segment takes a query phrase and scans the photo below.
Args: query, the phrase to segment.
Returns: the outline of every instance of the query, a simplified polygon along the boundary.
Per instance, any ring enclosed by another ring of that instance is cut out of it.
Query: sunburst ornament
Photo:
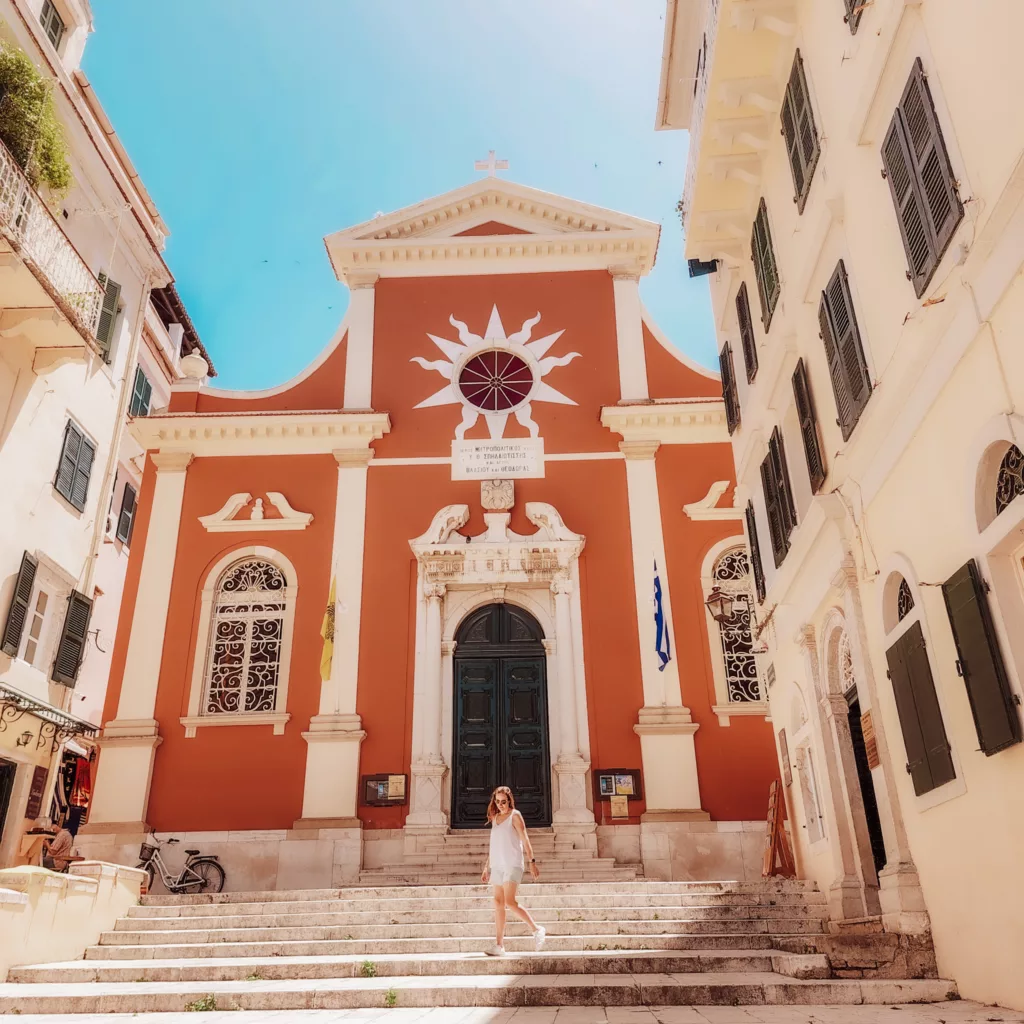
[[[540,313],[524,322],[520,330],[508,337],[496,305],[492,309],[484,337],[471,333],[466,324],[450,316],[450,322],[458,331],[458,342],[427,334],[448,360],[429,360],[418,356],[410,359],[426,369],[437,371],[449,381],[442,389],[416,405],[416,409],[447,405],[462,405],[462,419],[455,431],[456,439],[461,440],[482,414],[485,418],[491,440],[502,439],[509,414],[529,430],[531,438],[539,437],[539,429],[532,417],[532,402],[540,402],[573,405],[577,403],[541,380],[554,368],[566,365],[581,354],[575,351],[559,358],[545,355],[563,333],[564,329],[530,342],[532,331],[542,317]]]

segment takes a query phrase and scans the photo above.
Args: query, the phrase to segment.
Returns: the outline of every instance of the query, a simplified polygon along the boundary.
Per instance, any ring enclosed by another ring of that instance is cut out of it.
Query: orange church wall
[[[772,728],[762,717],[733,716],[728,727],[722,726],[713,710],[715,691],[700,575],[703,559],[712,546],[727,536],[743,537],[740,521],[695,522],[688,519],[681,506],[702,499],[714,481],[733,478],[732,455],[728,444],[714,445],[663,445],[658,452],[656,462],[666,552],[673,605],[673,636],[680,673],[683,700],[700,726],[695,738],[699,783],[703,808],[716,820],[753,820],[765,817],[769,785],[779,774]]]
[[[323,362],[295,385],[276,394],[262,395],[258,392],[239,392],[237,396],[200,394],[193,392],[173,392],[169,406],[170,412],[222,413],[327,410],[337,410],[343,408],[347,344],[347,334],[326,357]]]
[[[602,427],[594,410],[619,401],[619,387],[612,278],[605,272],[395,279],[382,279],[376,284],[372,408],[390,412],[393,431],[374,445],[378,457],[411,457],[448,454],[462,408],[453,405],[422,409],[413,407],[445,386],[444,376],[410,361],[415,355],[432,361],[446,358],[426,333],[454,341],[459,337],[448,316],[464,322],[472,332],[483,336],[493,305],[497,305],[507,334],[520,330],[524,321],[542,312],[542,319],[533,329],[532,340],[564,330],[547,355],[559,357],[575,350],[582,355],[566,366],[553,368],[544,380],[579,404],[575,406],[535,402],[534,418],[540,426],[546,453],[616,450],[618,438]],[[504,437],[528,437],[526,429],[510,416]],[[466,437],[488,437],[483,416]]]
[[[415,637],[416,563],[407,541],[425,531],[435,511],[450,503],[467,503],[472,515],[463,532],[473,537],[484,530],[478,482],[452,482],[448,466],[378,467],[369,470],[364,581],[357,708],[367,734],[361,748],[361,774],[410,771]],[[640,742],[632,730],[642,699],[626,495],[624,463],[617,461],[548,463],[546,479],[517,481],[511,529],[525,535],[536,529],[524,516],[525,502],[539,500],[556,505],[570,529],[584,534],[588,540],[581,559],[581,591],[592,760],[595,767],[640,767]],[[405,808],[359,808],[365,827],[399,827],[404,819]]]
[[[655,399],[686,398],[722,398],[720,379],[701,374],[686,364],[680,356],[666,349],[654,336],[645,322],[642,328],[650,398]]]
[[[319,665],[322,643],[319,632],[328,595],[337,474],[335,459],[328,456],[197,458],[188,469],[156,709],[163,741],[156,754],[148,820],[158,830],[288,829],[301,814],[306,745],[300,735],[318,708],[320,689]],[[207,574],[217,560],[233,549],[259,545],[279,550],[295,566],[298,586],[287,707],[292,716],[282,736],[274,736],[270,726],[199,727],[196,737],[187,739],[178,718],[187,712],[194,657],[205,657],[207,638],[198,636],[201,592]],[[315,514],[306,530],[275,533],[208,533],[197,519],[219,508],[230,494],[245,491],[261,496],[269,489],[282,491],[296,508]]]

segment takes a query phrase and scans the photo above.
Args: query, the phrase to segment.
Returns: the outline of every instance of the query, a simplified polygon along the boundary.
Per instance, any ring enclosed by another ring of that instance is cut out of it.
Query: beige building
[[[1024,124],[1015,108],[1024,84],[1018,41],[1024,31],[1024,5],[1005,0],[669,0],[657,127],[689,129],[690,148],[681,206],[691,273],[708,273],[737,469],[735,506],[744,511],[757,582],[756,627],[800,872],[828,892],[833,930],[933,935],[939,969],[966,997],[1024,1008],[1024,883],[1024,762],[1020,708],[1024,665],[1024,296]]]
[[[76,802],[79,818],[88,796],[90,743],[100,719],[140,477],[141,451],[122,429],[129,417],[168,400],[171,382],[180,376],[179,359],[199,344],[173,291],[171,275],[161,257],[167,231],[79,66],[92,21],[87,0],[0,0],[0,470],[4,495],[0,507],[0,868],[20,861],[26,850],[25,830],[56,807],[63,817]]]

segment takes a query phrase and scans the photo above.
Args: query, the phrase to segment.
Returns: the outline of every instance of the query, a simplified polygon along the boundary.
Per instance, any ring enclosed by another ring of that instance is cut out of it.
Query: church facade
[[[318,887],[353,882],[363,870],[399,862],[423,838],[484,826],[487,798],[494,785],[510,784],[531,827],[552,828],[560,843],[640,866],[650,878],[734,878],[758,875],[768,788],[778,771],[763,682],[758,676],[741,512],[732,506],[733,470],[719,376],[689,362],[663,337],[639,301],[639,279],[654,266],[659,226],[492,178],[327,237],[331,265],[352,293],[346,319],[314,365],[283,386],[256,393],[206,387],[200,356],[174,389],[168,409],[133,422],[147,462],[107,701],[93,804],[78,841],[83,853],[132,862],[144,833],[173,834],[221,856],[231,889]],[[718,624],[704,606],[714,585],[735,596],[733,617]]]

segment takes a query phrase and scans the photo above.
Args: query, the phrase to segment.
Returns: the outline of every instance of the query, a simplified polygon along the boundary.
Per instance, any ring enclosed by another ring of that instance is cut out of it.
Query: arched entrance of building
[[[530,827],[551,825],[551,768],[549,750],[546,663],[542,629],[530,613],[512,604],[489,604],[470,613],[457,630],[454,657],[452,824],[453,828],[484,828],[490,792],[498,785],[509,785],[515,796],[516,804]]]

